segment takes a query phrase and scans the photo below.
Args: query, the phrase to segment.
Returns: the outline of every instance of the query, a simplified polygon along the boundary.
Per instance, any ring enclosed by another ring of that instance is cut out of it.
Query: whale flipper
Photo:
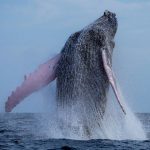
[[[111,65],[109,58],[107,56],[107,50],[103,49],[102,52],[102,57],[105,70],[110,83],[114,92],[118,102],[121,108],[125,115],[126,113],[126,112],[124,108],[121,103],[121,98],[117,85],[115,76],[113,71]]]
[[[22,86],[17,87],[15,91],[14,90],[10,96],[9,96],[5,105],[5,111],[8,112],[12,111],[13,108],[18,104],[26,97],[32,93],[47,85],[56,78],[55,72],[57,65],[58,62],[61,56],[61,54],[58,54],[53,58],[49,60],[45,63],[39,66],[40,67],[28,76],[25,75],[24,78],[24,82],[20,85]]]

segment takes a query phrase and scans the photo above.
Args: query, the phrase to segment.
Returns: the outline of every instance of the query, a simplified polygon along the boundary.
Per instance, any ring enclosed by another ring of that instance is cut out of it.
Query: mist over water
[[[66,119],[66,123],[59,119],[58,118],[57,113],[58,113],[56,109],[47,114],[41,116],[41,118],[37,120],[40,122],[40,133],[43,138],[54,138],[58,139],[60,138],[82,140],[97,139],[101,139],[122,140],[145,140],[147,139],[146,134],[140,121],[132,111],[128,105],[126,103],[122,95],[122,99],[123,105],[126,111],[126,115],[123,113],[115,98],[111,88],[110,88],[108,96],[108,99],[105,114],[103,118],[100,126],[95,125],[95,124],[96,123],[91,121],[90,127],[89,129],[91,134],[89,138],[86,133],[87,133],[86,130],[82,124],[82,119],[81,121],[82,115],[83,115],[81,109],[82,110],[84,106],[79,103],[74,107],[74,110],[68,109],[69,110],[73,112],[68,112],[68,115],[70,115],[71,120],[68,121],[64,115],[67,113],[61,112],[61,118],[65,121]],[[89,116],[89,114],[85,114],[87,118],[91,118],[93,116]],[[79,118],[77,114],[80,114],[80,118]]]
[[[149,149],[150,145],[150,140],[149,142],[150,134],[150,128],[149,123],[150,119],[150,115],[149,113],[145,114],[144,113],[138,114],[139,119],[141,120],[148,136],[148,139],[143,141],[132,140],[113,140],[105,139],[91,140],[85,141],[85,139],[80,141],[81,140],[60,139],[57,138],[61,136],[60,131],[56,129],[56,122],[53,120],[50,121],[50,117],[52,120],[54,117],[47,114],[24,113],[6,113],[4,114],[0,114],[0,149],[3,150],[8,150],[13,149],[18,150],[23,149],[21,150],[32,149],[40,150],[43,149],[51,149],[62,150],[64,146],[74,150],[86,150],[86,149],[90,150],[113,149],[111,150],[130,149],[141,149],[145,150]],[[52,139],[52,137],[56,137],[57,139]],[[80,139],[77,136],[76,134],[76,139]],[[51,130],[54,129],[56,130]]]
[[[146,139],[146,135],[142,125],[138,118],[136,116],[132,111],[122,96],[122,102],[126,112],[126,114],[125,116],[117,102],[113,96],[112,91],[111,91],[109,95],[106,111],[103,124],[103,129],[106,134],[105,134],[108,139],[123,140],[129,139],[132,140],[144,140]]]

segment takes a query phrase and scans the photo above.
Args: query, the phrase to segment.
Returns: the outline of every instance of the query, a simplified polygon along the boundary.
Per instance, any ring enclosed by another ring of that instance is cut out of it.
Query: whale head
[[[101,30],[103,30],[107,37],[111,39],[110,40],[114,39],[114,37],[116,33],[118,25],[117,21],[116,14],[111,12],[107,10],[106,9],[103,15],[100,19],[100,26]]]

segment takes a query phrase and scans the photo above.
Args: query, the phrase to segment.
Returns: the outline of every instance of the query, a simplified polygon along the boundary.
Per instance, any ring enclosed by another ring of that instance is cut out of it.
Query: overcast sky
[[[0,78],[0,112],[4,112],[4,103],[10,93],[23,79],[24,74],[28,73],[35,69],[39,65],[59,52],[65,43],[70,34],[81,29],[102,15],[105,9],[115,12],[117,14],[118,22],[118,31],[115,39],[116,45],[113,58],[113,67],[117,76],[126,100],[135,112],[150,112],[150,49],[149,45],[150,41],[150,1],[146,0],[78,0],[12,0],[1,0],[0,3]],[[53,84],[32,95],[15,108],[13,112],[44,112],[53,108],[55,93],[55,88]]]

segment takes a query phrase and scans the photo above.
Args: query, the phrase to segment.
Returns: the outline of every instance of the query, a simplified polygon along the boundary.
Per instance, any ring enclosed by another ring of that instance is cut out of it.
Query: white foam
[[[128,139],[133,140],[144,140],[146,139],[146,135],[141,123],[139,120],[129,107],[122,96],[122,102],[124,107],[126,111],[126,115],[125,116],[121,109],[117,103],[115,99],[116,98],[112,96],[112,90],[109,95],[106,111],[103,124],[103,129],[106,134],[104,135],[106,135],[108,139],[124,140]]]
[[[124,140],[147,140],[146,135],[141,123],[129,107],[122,96],[122,103],[125,109],[126,113],[126,115],[123,113],[115,98],[113,93],[111,89],[108,95],[108,99],[105,114],[103,120],[102,118],[101,126],[96,125],[96,124],[93,120],[89,123],[88,128],[90,132],[90,137],[85,134],[85,129],[83,124],[82,123],[82,119],[83,117],[92,118],[89,114],[83,115],[84,104],[78,103],[74,107],[73,105],[73,109],[67,108],[67,112],[59,112],[59,114],[62,114],[60,119],[57,118],[58,109],[46,115],[43,119],[41,117],[40,120],[42,124],[42,128],[41,129],[45,138],[59,138],[74,139],[78,140],[99,139],[103,139]],[[66,119],[66,116],[69,116],[69,119]]]

